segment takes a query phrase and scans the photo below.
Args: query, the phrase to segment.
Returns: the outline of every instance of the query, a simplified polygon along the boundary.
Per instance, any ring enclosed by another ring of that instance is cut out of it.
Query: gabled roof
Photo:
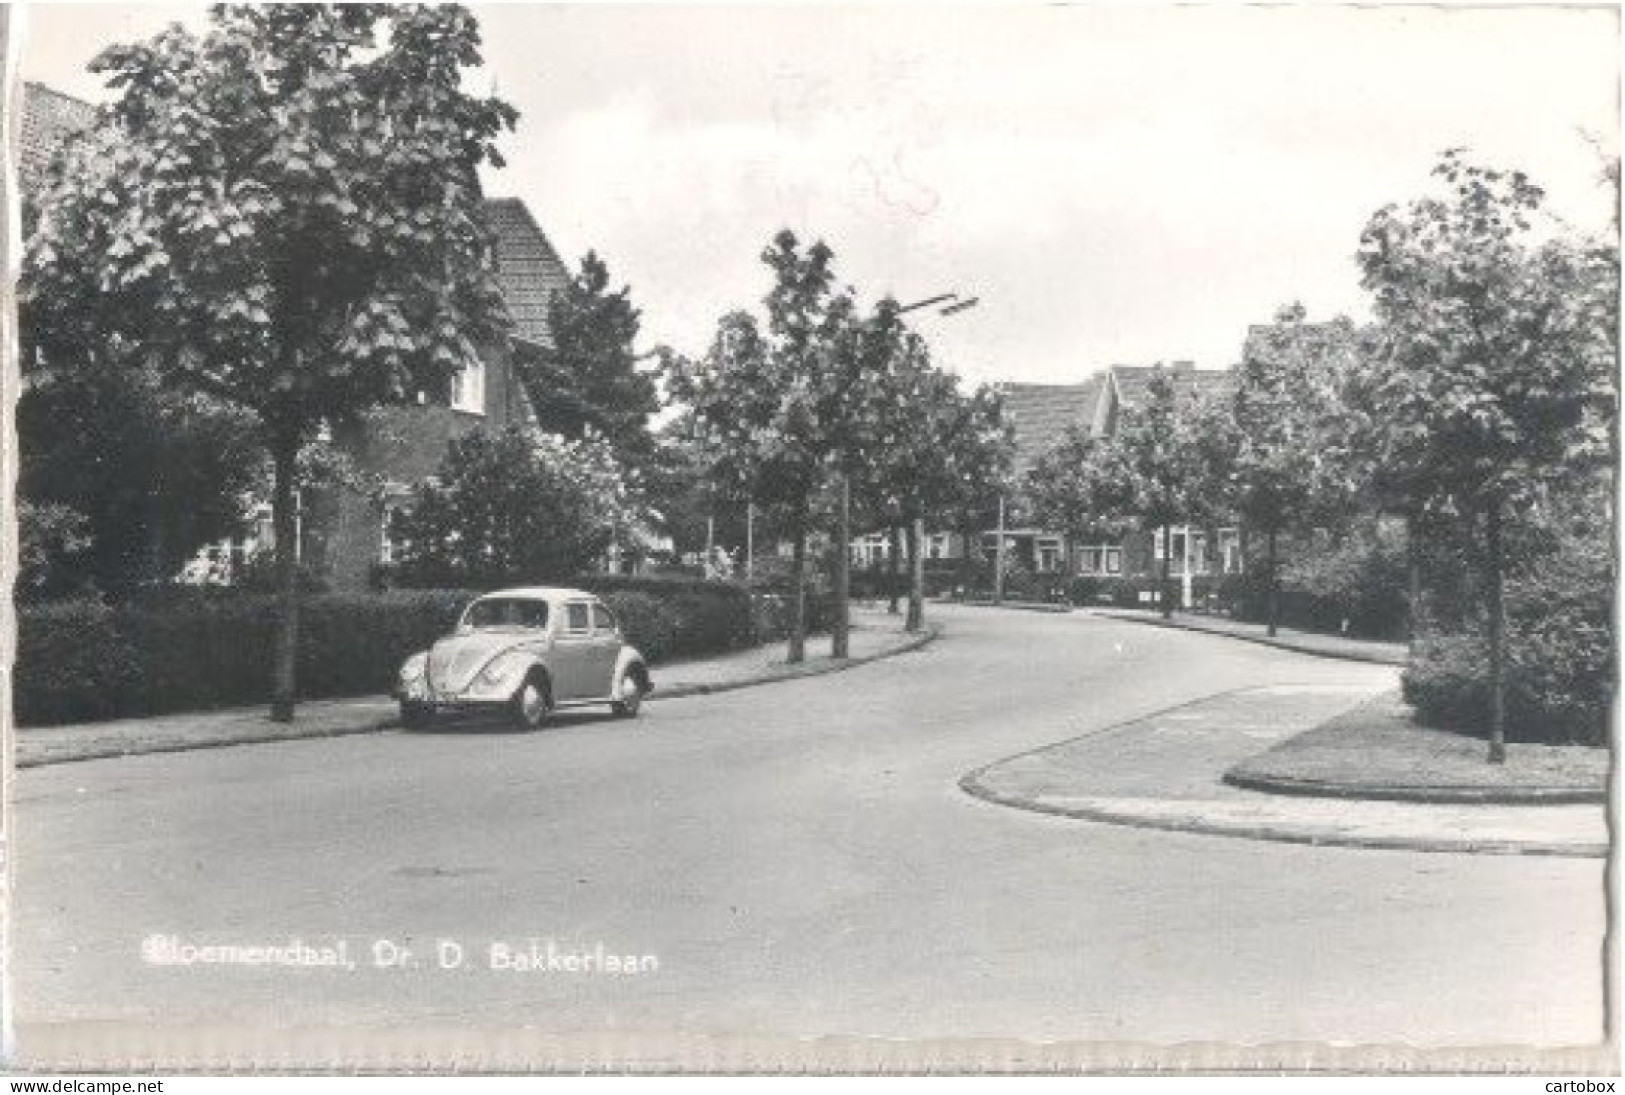
[[[569,271],[523,201],[517,198],[486,199],[484,204],[487,221],[493,233],[497,278],[515,325],[515,336],[538,345],[548,345],[547,308],[552,294],[563,291],[570,279]]]
[[[96,108],[90,103],[56,91],[39,83],[28,82],[24,84],[18,152],[18,177],[22,193],[34,192],[42,183],[51,161],[73,134],[90,127],[95,122]]]
[[[1357,327],[1345,316],[1326,321],[1314,322],[1259,324],[1249,326],[1243,349],[1243,360],[1265,359],[1282,351],[1270,341],[1291,334],[1284,347],[1287,356],[1303,361],[1332,357],[1348,352],[1369,331]]]
[[[1108,371],[1111,398],[1103,401],[1094,427],[1097,433],[1113,428],[1118,414],[1124,409],[1134,409],[1144,401],[1153,378],[1161,374],[1169,377],[1177,394],[1203,396],[1222,393],[1234,383],[1234,369],[1198,369],[1190,361],[1175,361],[1168,365],[1136,366],[1114,365]]]
[[[1097,376],[1078,384],[1071,385],[1008,383],[1000,387],[1004,419],[1013,426],[1015,441],[1014,465],[1018,474],[1029,470],[1047,452],[1061,441],[1069,426],[1091,427],[1100,395],[1102,380]]]

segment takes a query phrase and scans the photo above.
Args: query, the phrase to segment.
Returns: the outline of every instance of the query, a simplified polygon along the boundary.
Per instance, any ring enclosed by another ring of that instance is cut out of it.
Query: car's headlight
[[[427,663],[427,653],[419,653],[411,656],[403,664],[400,670],[400,680],[404,682],[413,682],[424,676]]]

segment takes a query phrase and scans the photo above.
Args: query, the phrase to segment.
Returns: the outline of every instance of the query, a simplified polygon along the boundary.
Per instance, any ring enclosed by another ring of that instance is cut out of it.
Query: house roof
[[[1083,426],[1097,435],[1113,428],[1117,416],[1111,412],[1142,403],[1153,378],[1161,372],[1171,376],[1177,393],[1204,395],[1223,392],[1234,382],[1234,369],[1197,369],[1192,362],[1180,361],[1168,365],[1142,366],[1115,365],[1076,384],[1007,383],[1000,386],[1005,418],[1013,426],[1015,439],[1015,469],[1019,475],[1033,468],[1044,454],[1060,442],[1069,426]]]
[[[1014,463],[1018,473],[1027,471],[1047,452],[1061,441],[1067,428],[1074,425],[1089,427],[1093,421],[1101,390],[1101,378],[1097,376],[1075,385],[1009,383],[1001,386],[1004,418],[1013,426],[1015,439]]]
[[[1198,369],[1191,361],[1175,361],[1166,365],[1139,366],[1113,365],[1110,370],[1121,405],[1130,408],[1136,406],[1143,400],[1153,378],[1160,373],[1170,377],[1176,391],[1181,393],[1204,394],[1222,390],[1232,382],[1234,372],[1230,369]]]
[[[95,121],[96,109],[93,105],[35,82],[26,82],[24,88],[18,150],[18,174],[22,191],[27,194],[42,184],[52,159],[62,148],[73,134],[91,126]]]
[[[1243,360],[1259,360],[1283,353],[1300,361],[1314,360],[1347,352],[1361,337],[1362,331],[1345,317],[1327,321],[1295,323],[1260,324],[1249,326],[1243,349]],[[1292,337],[1283,339],[1289,332]]]
[[[564,290],[570,279],[569,271],[523,201],[517,198],[486,199],[484,204],[487,221],[493,233],[497,278],[515,325],[515,336],[543,346],[550,341],[547,320],[548,303],[553,294]]]

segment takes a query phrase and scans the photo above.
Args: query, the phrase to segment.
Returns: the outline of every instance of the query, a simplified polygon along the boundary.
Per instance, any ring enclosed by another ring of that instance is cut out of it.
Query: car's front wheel
[[[635,673],[628,673],[622,679],[619,689],[619,698],[612,702],[611,709],[615,715],[626,718],[636,717],[640,711],[644,691],[641,680]]]
[[[539,729],[545,724],[550,706],[550,695],[545,680],[534,674],[524,681],[511,700],[510,719],[517,729],[530,730]]]

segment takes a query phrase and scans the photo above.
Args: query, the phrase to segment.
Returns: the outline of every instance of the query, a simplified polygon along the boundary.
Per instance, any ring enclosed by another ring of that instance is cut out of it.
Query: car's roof
[[[478,600],[493,598],[511,598],[553,601],[575,599],[592,599],[594,595],[581,590],[564,587],[531,586],[533,587],[517,587],[494,591],[482,595]]]

